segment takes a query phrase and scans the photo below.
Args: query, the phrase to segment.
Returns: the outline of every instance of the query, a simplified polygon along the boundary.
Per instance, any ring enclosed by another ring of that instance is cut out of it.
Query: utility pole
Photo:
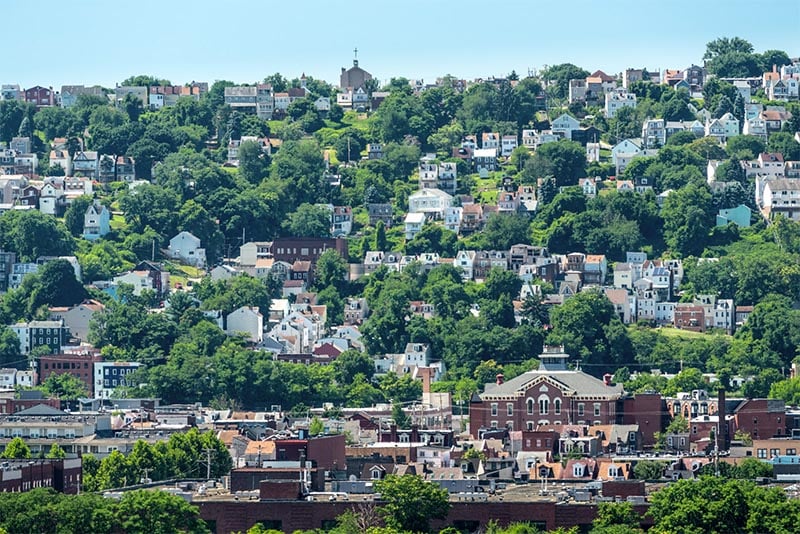
[[[206,453],[206,465],[207,469],[206,474],[206,479],[209,480],[211,479],[211,461],[212,455],[215,451],[211,448],[206,448],[202,450]]]

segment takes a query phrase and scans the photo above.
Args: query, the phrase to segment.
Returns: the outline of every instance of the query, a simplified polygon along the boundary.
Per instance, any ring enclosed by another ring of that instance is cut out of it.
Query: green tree
[[[73,401],[78,399],[87,397],[89,393],[86,384],[80,379],[69,373],[60,373],[58,374],[50,374],[41,386],[47,395],[52,396],[65,401]]]
[[[29,310],[37,310],[41,305],[56,306],[71,306],[79,303],[86,298],[87,292],[83,285],[77,280],[73,266],[68,260],[58,259],[45,263],[36,274],[38,283],[30,295]]]
[[[264,152],[258,142],[249,140],[241,143],[238,150],[239,166],[239,174],[251,184],[257,185],[265,178],[269,175],[269,166],[270,162],[269,158]]]
[[[334,249],[328,249],[320,255],[315,268],[315,287],[321,289],[332,285],[337,291],[341,293],[346,290],[349,273],[349,267],[345,259]]]
[[[618,532],[615,530],[605,530],[614,527],[626,527],[631,530],[628,532],[642,532],[639,529],[641,518],[639,514],[635,511],[632,504],[628,502],[622,502],[616,503],[604,502],[598,504],[597,516],[593,523],[592,534]]]
[[[66,211],[64,217],[64,221],[65,225],[72,235],[77,237],[83,233],[84,219],[85,214],[88,208],[92,203],[92,198],[88,196],[80,196],[79,198],[73,199]]]
[[[20,345],[19,338],[12,329],[4,325],[0,327],[0,366],[7,368],[10,367],[21,367],[26,363],[26,359],[20,359]]]
[[[330,224],[331,212],[327,207],[320,205],[313,205],[305,203],[299,206],[295,212],[290,213],[287,220],[282,227],[287,235],[298,237],[330,237]]]
[[[397,427],[401,429],[407,429],[411,426],[411,421],[407,414],[403,410],[401,403],[397,402],[392,404],[392,419]]]
[[[380,511],[387,525],[402,530],[416,532],[429,532],[429,521],[433,519],[442,519],[446,517],[450,508],[449,497],[446,489],[441,489],[436,485],[425,481],[422,477],[414,475],[406,475],[401,476],[389,475],[375,483],[376,492],[381,493],[381,500],[385,503]]]
[[[74,249],[74,241],[66,227],[59,221],[53,217],[36,210],[9,210],[0,217],[0,248],[16,252],[19,261],[34,261],[41,256],[54,256],[69,255]],[[47,240],[41,237],[47,235]]]
[[[663,478],[665,463],[657,461],[646,461],[638,461],[634,467],[634,476],[640,480],[658,480]]]
[[[51,459],[62,459],[66,458],[66,453],[57,443],[53,443],[49,451],[46,456],[46,458]]]
[[[672,250],[685,256],[692,255],[700,255],[708,242],[708,235],[712,226],[711,215],[713,211],[710,192],[707,186],[690,184],[684,188],[671,193],[664,202],[661,214],[664,220],[664,238]]]
[[[556,98],[565,99],[568,95],[569,81],[573,79],[579,79],[586,78],[591,73],[570,63],[564,63],[546,67],[540,74],[541,78],[548,83],[548,92],[551,92]]]
[[[554,177],[557,187],[577,185],[578,179],[586,175],[586,157],[585,150],[579,143],[566,140],[562,140],[555,143],[549,143],[542,145],[525,165],[522,175],[525,183],[535,183],[538,178]]]
[[[311,421],[309,425],[309,432],[311,436],[318,436],[324,432],[324,425],[322,421],[316,416],[314,416]]]
[[[180,497],[161,491],[139,490],[125,493],[115,508],[115,517],[122,530],[127,534],[165,534],[179,532],[195,534],[204,534],[210,532],[203,521],[199,516],[199,509]]]
[[[19,437],[15,437],[7,444],[0,457],[11,459],[26,459],[31,458],[31,453],[30,449],[24,441]]]

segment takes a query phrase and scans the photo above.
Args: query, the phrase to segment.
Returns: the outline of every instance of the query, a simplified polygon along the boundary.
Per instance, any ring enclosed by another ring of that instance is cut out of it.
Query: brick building
[[[500,374],[495,384],[487,384],[482,394],[473,397],[470,408],[470,430],[475,436],[480,428],[507,428],[511,430],[534,430],[538,425],[579,424],[595,425],[616,423],[617,419],[617,404],[623,395],[622,385],[612,384],[609,375],[600,380],[579,370],[568,370],[567,365],[568,356],[561,347],[546,347],[540,357],[541,363],[539,369],[527,372],[506,382]]]
[[[37,384],[41,385],[51,374],[63,374],[68,373],[81,380],[85,384],[89,394],[93,396],[94,390],[93,377],[94,363],[104,361],[99,352],[95,351],[84,351],[75,353],[63,353],[50,355],[40,356],[37,361]]]
[[[80,457],[70,459],[4,460],[0,464],[0,492],[22,492],[37,488],[51,487],[57,491],[69,494],[77,494],[81,482],[82,468],[82,461]]]

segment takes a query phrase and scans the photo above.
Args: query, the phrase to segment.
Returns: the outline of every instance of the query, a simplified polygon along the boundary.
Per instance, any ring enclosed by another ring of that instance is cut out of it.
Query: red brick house
[[[52,88],[47,88],[40,86],[36,86],[25,90],[25,101],[39,107],[54,106],[54,93]]]

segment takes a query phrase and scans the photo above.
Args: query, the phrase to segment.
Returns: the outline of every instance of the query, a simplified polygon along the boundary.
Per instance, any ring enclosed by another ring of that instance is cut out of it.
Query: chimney
[[[498,373],[496,376],[496,384],[498,385],[502,385],[504,382],[504,376],[502,373]]]
[[[603,381],[606,386],[610,386],[612,385],[612,381],[613,375],[609,374],[611,373],[607,373],[603,375]]]

